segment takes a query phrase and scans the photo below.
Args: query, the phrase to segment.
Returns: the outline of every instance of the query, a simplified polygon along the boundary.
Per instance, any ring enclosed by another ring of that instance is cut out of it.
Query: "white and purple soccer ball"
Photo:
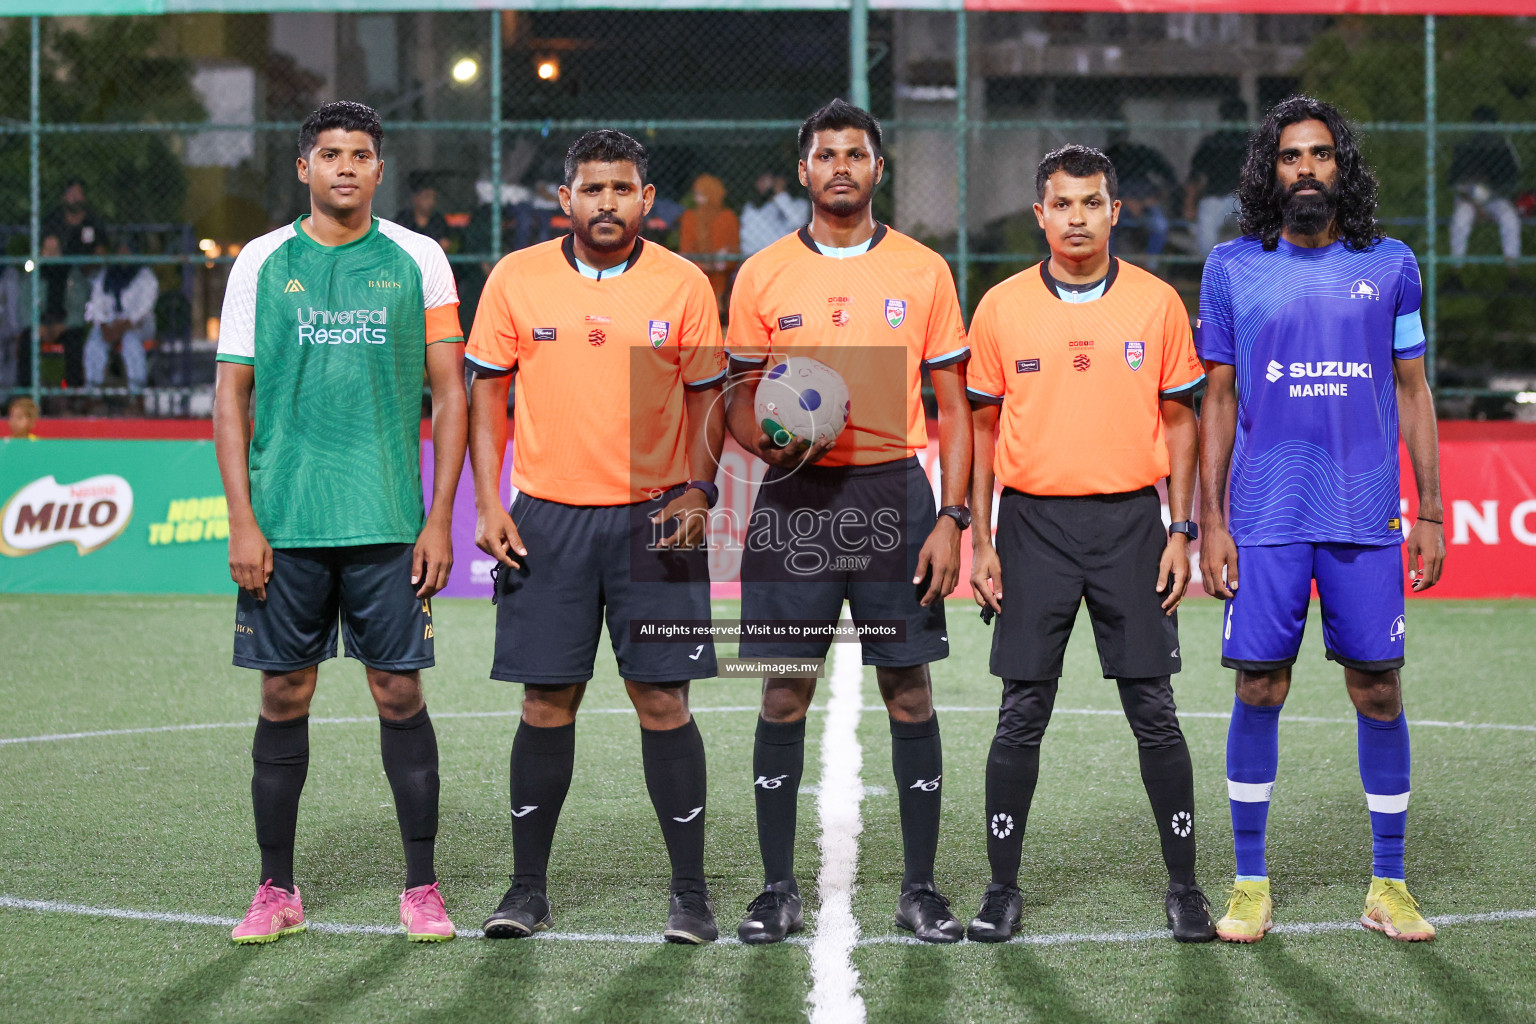
[[[779,447],[804,448],[817,441],[836,439],[846,426],[851,406],[847,384],[839,373],[820,361],[804,356],[793,356],[770,368],[759,383],[755,395],[756,418],[770,442]]]

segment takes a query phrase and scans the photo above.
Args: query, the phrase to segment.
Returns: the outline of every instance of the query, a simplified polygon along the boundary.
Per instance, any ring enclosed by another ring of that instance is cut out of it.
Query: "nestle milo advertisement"
[[[227,593],[232,591],[227,565],[227,510],[211,441],[163,441],[41,440],[0,443],[0,592],[63,593]]]

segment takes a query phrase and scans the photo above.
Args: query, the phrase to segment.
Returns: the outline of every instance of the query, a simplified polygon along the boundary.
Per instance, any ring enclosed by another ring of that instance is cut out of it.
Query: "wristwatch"
[[[968,529],[972,521],[972,516],[968,507],[964,505],[949,505],[939,509],[938,516],[952,518],[961,531]]]
[[[1172,522],[1168,528],[1169,535],[1180,534],[1186,535],[1191,542],[1198,539],[1199,532],[1197,524],[1191,521]]]
[[[706,497],[709,509],[715,507],[719,499],[719,489],[712,481],[694,480],[688,483],[686,489],[700,489]]]

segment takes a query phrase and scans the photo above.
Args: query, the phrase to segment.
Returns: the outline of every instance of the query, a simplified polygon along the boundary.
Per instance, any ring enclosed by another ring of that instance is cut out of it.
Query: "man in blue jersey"
[[[1227,600],[1223,622],[1223,664],[1238,671],[1226,758],[1238,877],[1217,934],[1226,941],[1258,942],[1270,927],[1272,906],[1264,854],[1265,822],[1278,764],[1278,722],[1302,636],[1312,583],[1319,588],[1327,656],[1341,664],[1358,720],[1358,756],[1373,832],[1373,874],[1361,923],[1398,940],[1423,941],[1436,935],[1404,884],[1403,853],[1411,755],[1400,685],[1405,633],[1398,438],[1405,442],[1418,487],[1417,519],[1407,537],[1408,577],[1417,593],[1438,582],[1445,553],[1434,409],[1425,375],[1418,264],[1406,244],[1382,236],[1375,218],[1377,186],[1341,113],[1328,103],[1293,95],[1271,110],[1251,142],[1239,189],[1242,237],[1215,248],[1205,266],[1195,342],[1209,374],[1200,435],[1205,537],[1201,558],[1206,592]]]

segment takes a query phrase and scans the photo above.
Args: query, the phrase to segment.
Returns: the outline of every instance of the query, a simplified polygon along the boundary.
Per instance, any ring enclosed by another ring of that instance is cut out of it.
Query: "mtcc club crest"
[[[1132,371],[1138,371],[1145,360],[1145,341],[1125,341],[1124,346],[1124,356],[1127,364]]]
[[[658,349],[668,341],[670,330],[670,321],[649,320],[649,340],[653,349]]]
[[[904,321],[906,314],[906,300],[892,299],[886,299],[884,309],[885,317],[891,328],[899,328]]]
[[[1350,290],[1351,299],[1379,299],[1379,291],[1373,282],[1365,279],[1360,279],[1353,283]]]

